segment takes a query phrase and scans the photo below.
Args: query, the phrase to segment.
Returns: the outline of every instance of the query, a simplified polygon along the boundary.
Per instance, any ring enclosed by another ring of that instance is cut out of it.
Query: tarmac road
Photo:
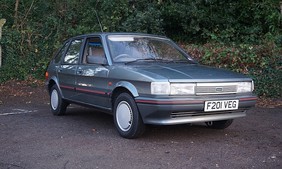
[[[190,125],[164,126],[149,126],[145,134],[140,138],[132,140],[125,139],[119,136],[114,126],[112,116],[98,112],[92,109],[71,105],[67,111],[67,115],[63,116],[53,116],[50,111],[47,97],[39,94],[30,97],[21,99],[21,96],[11,96],[0,103],[0,169],[97,169],[161,169],[165,168],[188,169],[214,169],[220,168],[248,169],[252,168],[259,169],[282,169],[282,113],[281,108],[274,108],[270,109],[262,108],[254,108],[249,111],[247,117],[238,119],[228,128],[224,130],[215,130],[206,128],[204,124]]]

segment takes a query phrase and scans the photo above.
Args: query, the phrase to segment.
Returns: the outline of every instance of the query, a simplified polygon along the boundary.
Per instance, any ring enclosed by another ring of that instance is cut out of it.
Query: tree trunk
[[[1,41],[2,33],[2,28],[6,21],[6,19],[0,19],[0,39]],[[0,68],[2,65],[2,48],[0,43]]]
[[[282,1],[280,1],[280,9],[282,15]]]
[[[19,28],[18,27],[18,12],[19,0],[16,0],[15,4],[14,15],[14,22],[13,27]]]

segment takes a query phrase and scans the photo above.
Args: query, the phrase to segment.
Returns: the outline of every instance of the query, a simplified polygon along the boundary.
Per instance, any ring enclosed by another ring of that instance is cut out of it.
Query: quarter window
[[[63,56],[63,55],[67,48],[69,44],[69,42],[66,42],[62,48],[60,49],[55,58],[55,63],[61,62],[60,61]]]
[[[63,63],[66,64],[76,64],[78,63],[80,51],[82,43],[82,39],[77,39],[79,40],[74,40],[72,41],[68,50],[64,58]]]

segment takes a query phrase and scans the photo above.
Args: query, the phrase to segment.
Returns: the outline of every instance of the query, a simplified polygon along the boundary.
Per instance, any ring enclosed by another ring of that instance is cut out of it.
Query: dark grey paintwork
[[[202,96],[195,95],[191,96],[171,96],[167,95],[161,96],[151,95],[150,84],[155,81],[166,82],[203,82],[211,83],[220,82],[240,82],[242,81],[249,82],[253,80],[243,75],[226,70],[204,66],[200,65],[194,61],[187,54],[183,54],[192,61],[186,62],[161,62],[152,61],[128,63],[115,63],[109,49],[109,44],[107,41],[107,35],[142,36],[165,39],[165,37],[143,34],[115,33],[97,33],[70,38],[67,42],[77,39],[83,39],[83,45],[81,46],[78,64],[62,64],[62,60],[56,63],[54,58],[50,63],[47,71],[49,75],[46,84],[49,90],[54,83],[59,87],[62,97],[70,102],[92,106],[100,109],[108,113],[112,113],[113,97],[117,93],[126,91],[134,97],[141,115],[144,123],[151,124],[177,124],[221,120],[232,119],[245,116],[246,110],[254,105],[256,101],[256,96],[250,92],[242,94],[208,95]],[[107,62],[106,64],[83,64],[83,57],[86,40],[89,37],[96,37],[100,38],[104,51],[104,56]],[[239,109],[235,111],[229,111],[218,113],[203,113],[204,106],[204,102],[210,100],[233,100],[235,99],[239,100]],[[173,113],[183,114],[182,116],[176,117],[172,117]],[[177,45],[173,44],[180,52],[185,53]],[[187,112],[193,113],[188,115]]]

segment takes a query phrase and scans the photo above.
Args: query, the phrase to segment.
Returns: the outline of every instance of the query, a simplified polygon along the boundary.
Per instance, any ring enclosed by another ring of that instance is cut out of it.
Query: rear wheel
[[[66,111],[66,107],[67,109],[68,103],[64,100],[63,100],[61,95],[59,91],[57,86],[55,85],[54,84],[51,88],[50,93],[50,104],[51,110],[54,115],[64,115]]]
[[[228,127],[232,124],[233,120],[224,120],[220,121],[216,121],[206,122],[206,124],[209,128],[218,129],[224,129]]]
[[[145,126],[142,119],[140,115],[136,104],[133,98],[130,94],[126,93],[122,93],[115,99],[114,104],[114,113],[113,111],[114,117],[114,122],[117,129],[119,133],[122,137],[132,139],[132,138],[136,138],[142,135],[145,130]]]

